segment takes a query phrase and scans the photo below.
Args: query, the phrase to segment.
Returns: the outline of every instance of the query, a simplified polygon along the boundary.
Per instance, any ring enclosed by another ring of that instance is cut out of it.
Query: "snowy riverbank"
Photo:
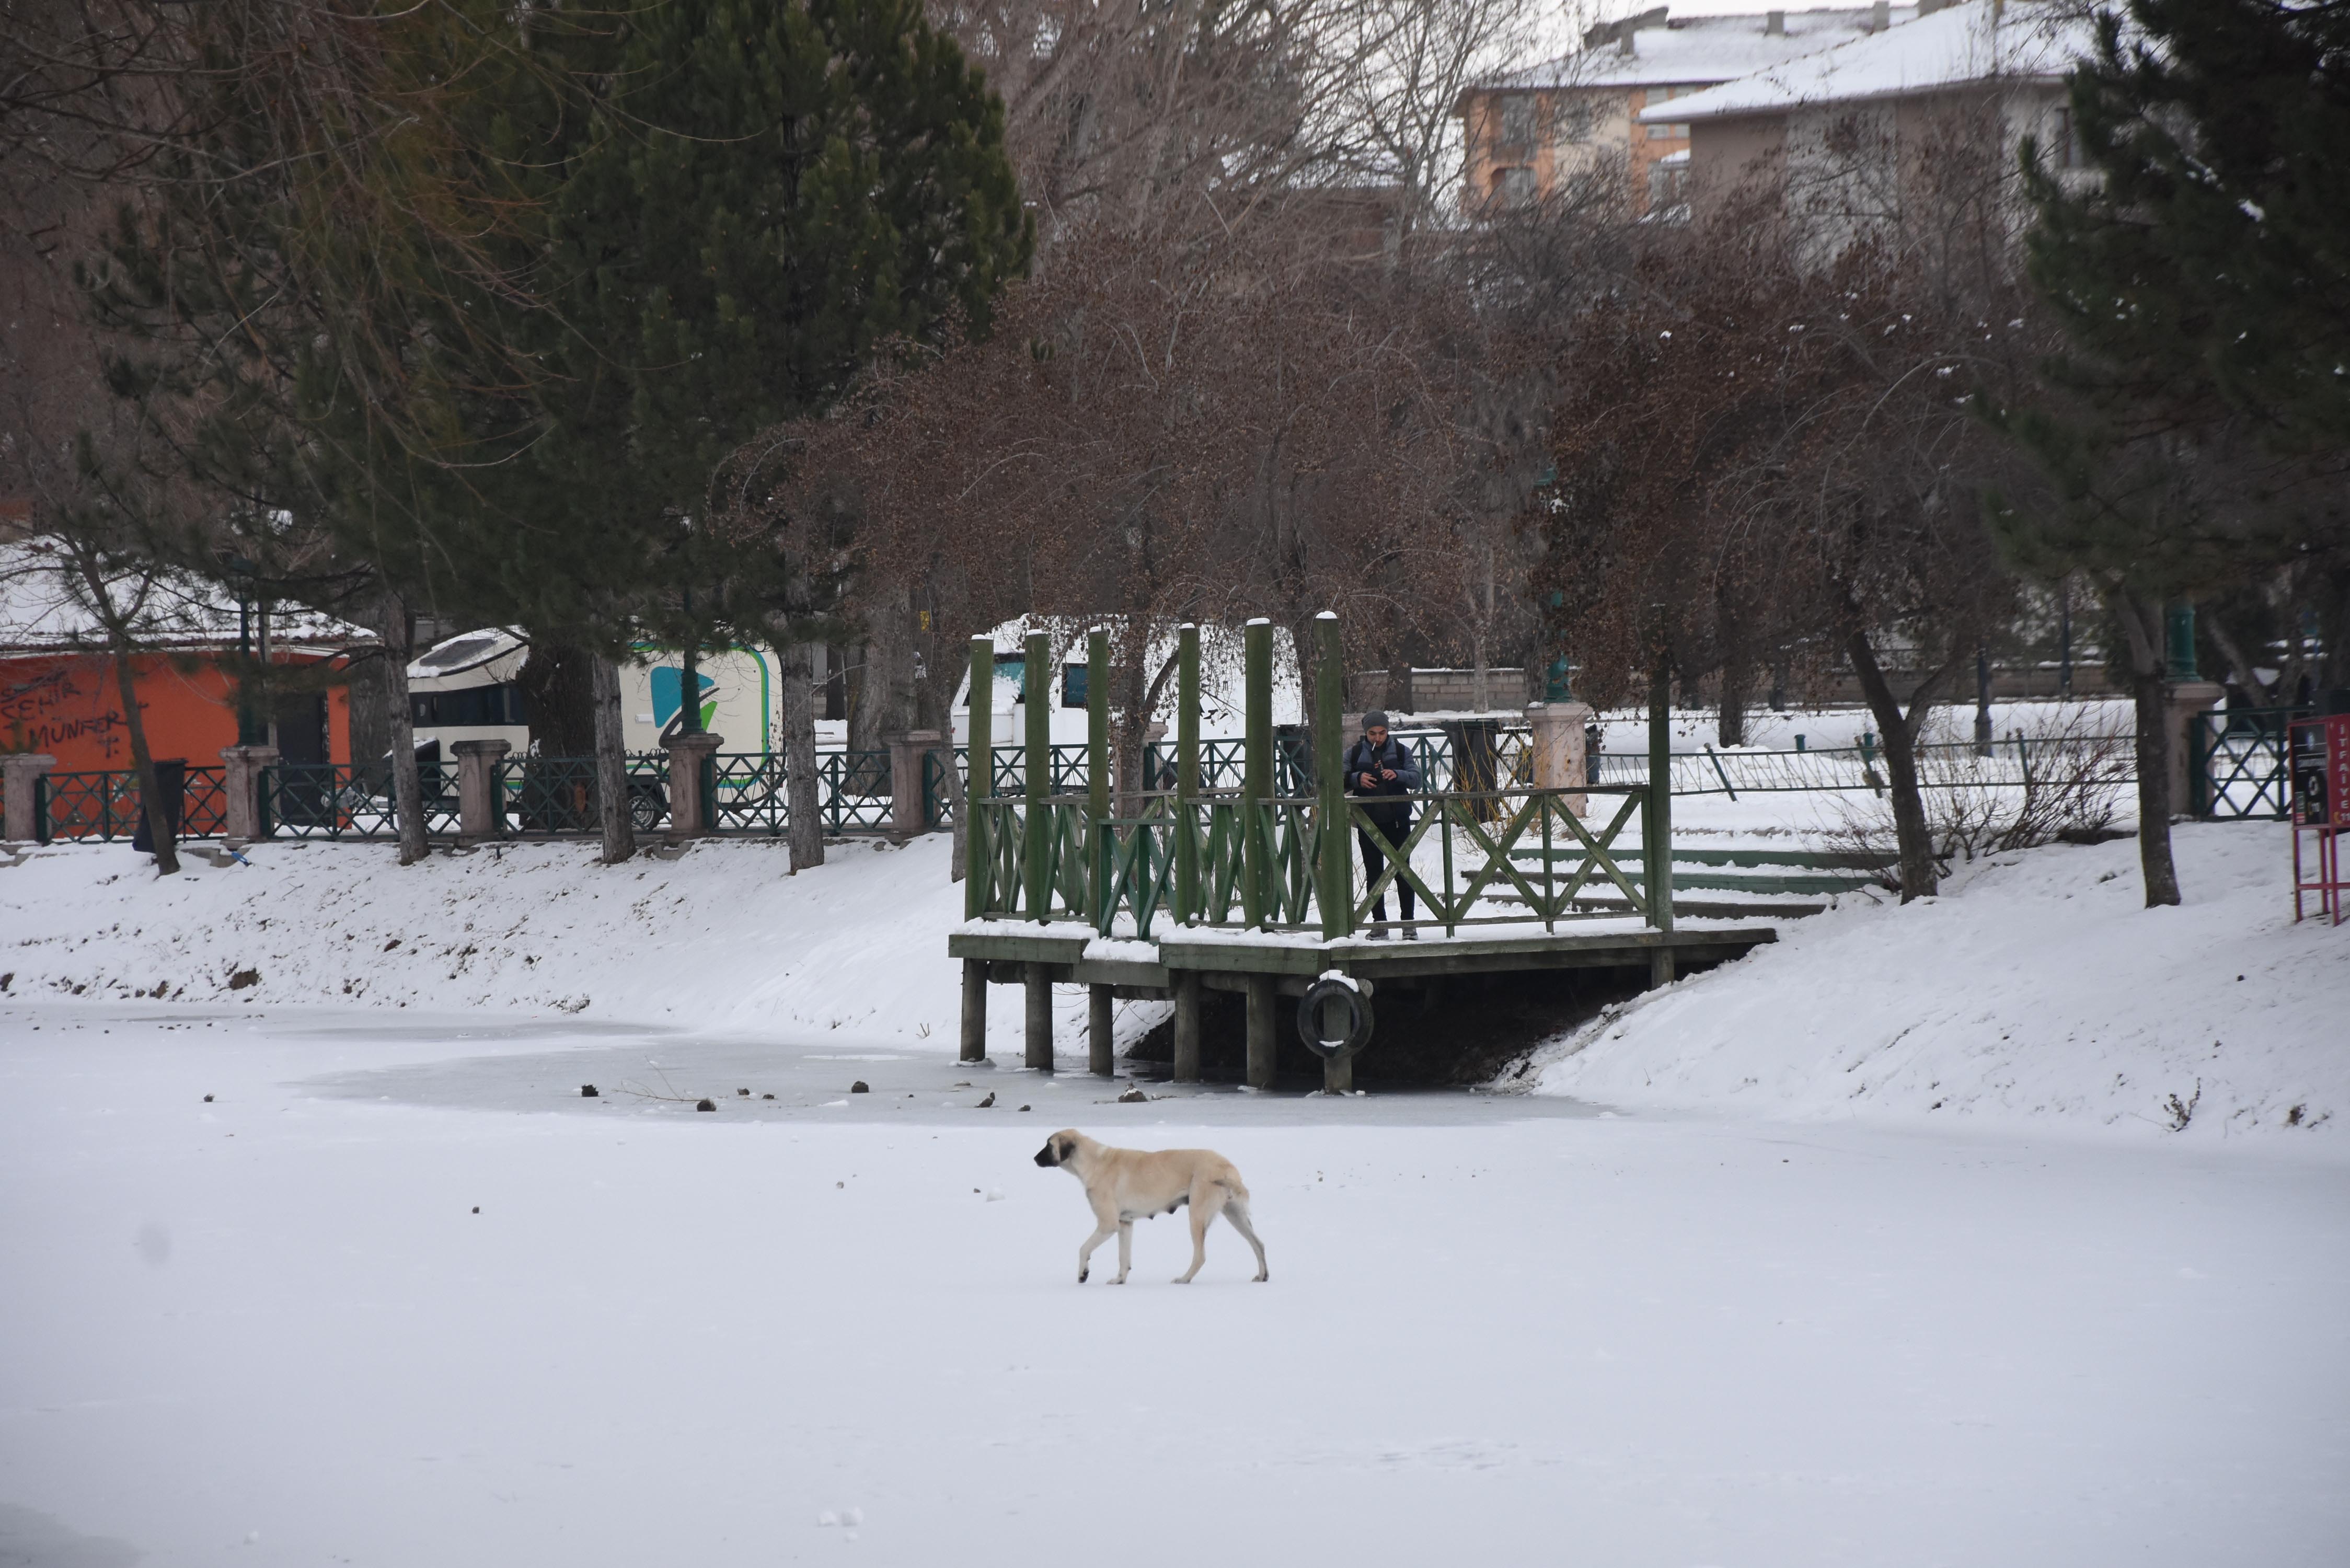
[[[1857,898],[1822,917],[1782,924],[1780,942],[1723,970],[1645,997],[1537,1054],[1527,1075],[1544,1092],[1628,1107],[1811,1118],[1861,1116],[2026,1127],[2070,1124],[2223,1139],[2273,1132],[2340,1148],[2350,1112],[2350,929],[2292,922],[2288,830],[2275,824],[2183,825],[2173,836],[2186,902],[2176,909],[2143,909],[2135,841],[2046,848],[1963,867],[1939,898],[1905,908]]]
[[[2183,1117],[2189,1140],[2269,1133],[2315,1146],[2342,1147],[2350,1099],[2350,931],[2291,923],[2284,830],[2269,824],[2182,826],[2177,836],[2186,906],[2142,909],[2133,842],[2044,849],[1963,868],[1939,900],[1905,909],[1859,895],[1824,917],[1782,923],[1780,944],[1671,989],[1544,1051],[1514,1085],[1618,1106],[1774,1117],[1871,1116],[2168,1134]],[[225,869],[196,860],[182,877],[159,880],[128,847],[57,846],[0,872],[0,967],[8,997],[175,1009],[202,1002],[251,1012],[298,1005],[673,1026],[756,1040],[823,1038],[952,1056],[961,971],[945,954],[944,931],[962,916],[944,835],[896,848],[842,846],[827,867],[791,877],[780,846],[708,842],[678,857],[600,867],[589,845],[523,844],[400,869],[383,845],[263,844]],[[1021,1022],[1008,992],[991,1015],[992,1053],[1016,1061]],[[1070,1052],[1082,1038],[1083,994],[1065,987],[1058,1033]],[[1162,1004],[1120,1003],[1122,1037],[1155,1023]]]

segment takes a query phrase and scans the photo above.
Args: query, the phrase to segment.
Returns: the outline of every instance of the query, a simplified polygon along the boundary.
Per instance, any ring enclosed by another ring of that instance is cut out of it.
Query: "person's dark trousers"
[[[1375,885],[1388,867],[1389,861],[1373,836],[1373,830],[1358,828],[1357,835],[1365,867],[1367,889]],[[1380,838],[1399,850],[1409,832],[1409,819],[1405,817],[1390,825],[1373,819],[1375,828]],[[1409,921],[1415,919],[1415,894],[1410,884],[1399,876],[1395,885],[1399,894],[1403,920]],[[1386,920],[1384,898],[1373,903],[1373,919]]]

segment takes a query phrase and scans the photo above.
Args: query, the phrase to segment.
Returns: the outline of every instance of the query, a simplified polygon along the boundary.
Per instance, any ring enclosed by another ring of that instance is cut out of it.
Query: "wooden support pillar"
[[[1179,971],[1174,979],[1173,1063],[1172,1076],[1176,1082],[1198,1082],[1201,1077],[1201,981],[1196,971]]]
[[[1025,1066],[1048,1073],[1055,1068],[1050,966],[1034,961],[1025,967]]]
[[[1353,1056],[1326,1058],[1324,1064],[1324,1091],[1328,1094],[1351,1094],[1354,1088]],[[1335,1033],[1338,1026],[1338,1020],[1326,1016],[1322,1023],[1326,1037]],[[1340,1004],[1332,1002],[1325,1005],[1334,1009]]]
[[[1661,945],[1651,950],[1650,958],[1649,984],[1651,990],[1672,984],[1676,978],[1675,950],[1669,946]]]
[[[1674,928],[1671,850],[1670,692],[1670,667],[1660,645],[1654,659],[1648,717],[1648,794],[1643,825],[1643,857],[1651,927],[1669,933]],[[1670,954],[1668,950],[1665,960],[1669,971]]]
[[[962,987],[959,1060],[966,1064],[986,1061],[987,964],[983,960],[967,959],[962,961]]]
[[[1041,923],[1048,919],[1051,903],[1048,867],[1052,839],[1050,720],[1052,701],[1049,636],[1034,631],[1025,638],[1023,686],[1024,706],[1025,761],[1024,792],[1025,820],[1024,867],[1026,909],[1029,918]],[[1032,1019],[1030,1052],[1033,1055],[1035,1024]]]
[[[1199,842],[1194,807],[1201,790],[1200,635],[1197,625],[1187,623],[1179,628],[1179,703],[1178,707],[1175,850],[1176,867],[1173,919],[1180,924],[1194,923],[1200,917]]]
[[[1353,932],[1352,836],[1348,829],[1348,812],[1343,772],[1345,680],[1343,641],[1338,618],[1326,610],[1316,618],[1316,687],[1314,696],[1312,735],[1321,830],[1315,888],[1322,936],[1326,941],[1345,938]]]
[[[1113,1077],[1115,1070],[1113,1033],[1113,987],[1096,983],[1088,987],[1088,1067],[1093,1075]]]
[[[982,803],[993,795],[992,715],[993,698],[994,651],[993,637],[982,636],[971,639],[971,671],[968,710],[967,776],[963,797],[966,904],[965,919],[978,919],[990,906],[993,859],[989,832],[995,817]],[[977,1060],[967,1053],[971,1036],[966,1023],[966,1060]],[[965,1020],[971,1017],[971,1003],[966,999]],[[983,1023],[984,1000],[979,1004]]]
[[[1248,975],[1245,991],[1247,1082],[1257,1089],[1269,1089],[1274,1084],[1276,1050],[1276,983],[1274,976],[1267,974]]]
[[[1261,929],[1267,916],[1272,872],[1269,855],[1267,804],[1274,793],[1273,732],[1271,716],[1271,622],[1263,617],[1247,621],[1244,631],[1244,758],[1241,818],[1243,876],[1242,901],[1244,928]]]

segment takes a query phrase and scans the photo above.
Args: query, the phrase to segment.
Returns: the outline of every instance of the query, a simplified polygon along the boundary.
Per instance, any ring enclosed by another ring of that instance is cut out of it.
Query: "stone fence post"
[[[459,844],[469,845],[494,839],[499,836],[499,790],[498,765],[512,748],[510,742],[499,739],[476,739],[453,742],[451,748],[458,765]]]
[[[1543,789],[1579,790],[1590,783],[1587,768],[1586,728],[1595,711],[1585,703],[1572,701],[1530,704],[1525,711],[1529,726],[1533,786]],[[1587,797],[1579,793],[1565,796],[1565,805],[1579,817],[1587,814]]]
[[[2169,809],[2174,818],[2190,815],[2195,805],[2189,786],[2190,737],[2200,716],[2219,704],[2224,698],[2224,690],[2219,683],[2197,680],[2179,680],[2169,685],[2165,693],[2165,720],[2168,740]]]
[[[0,816],[0,836],[13,842],[36,842],[40,835],[36,811],[36,781],[56,767],[57,758],[46,753],[13,753],[0,758],[0,770],[5,770],[5,816]]]
[[[237,745],[221,749],[218,753],[224,766],[224,837],[233,847],[262,838],[264,815],[261,794],[265,770],[279,760],[280,750],[265,745]]]
[[[892,807],[889,836],[899,844],[926,830],[922,779],[924,753],[941,742],[941,732],[934,731],[914,731],[884,739],[889,752]]]
[[[712,826],[705,820],[702,784],[705,763],[723,746],[723,737],[709,732],[679,733],[666,743],[671,838],[684,839],[709,836]]]

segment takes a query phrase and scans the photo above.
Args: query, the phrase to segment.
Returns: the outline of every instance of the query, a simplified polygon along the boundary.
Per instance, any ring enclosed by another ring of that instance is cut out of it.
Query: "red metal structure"
[[[2340,847],[2342,834],[2350,827],[2350,712],[2293,721],[2289,734],[2296,922],[2304,916],[2304,895],[2315,894],[2316,913],[2338,927],[2350,912],[2350,882],[2344,878]],[[2304,854],[2304,835],[2312,838],[2309,854]]]

